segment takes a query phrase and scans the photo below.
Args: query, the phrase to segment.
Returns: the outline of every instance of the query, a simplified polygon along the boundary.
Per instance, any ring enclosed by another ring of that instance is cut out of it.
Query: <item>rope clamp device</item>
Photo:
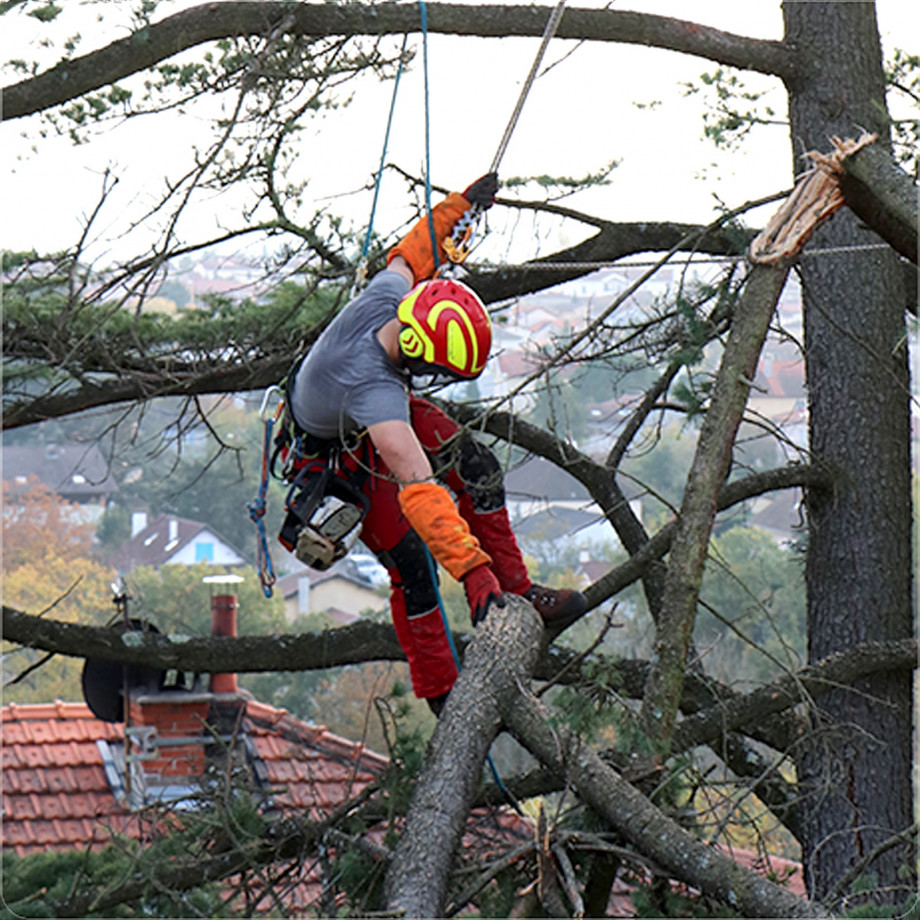
[[[472,242],[477,223],[482,213],[482,209],[477,206],[473,206],[465,213],[455,225],[452,235],[445,238],[442,243],[445,254],[449,262],[453,265],[462,265],[472,250]]]

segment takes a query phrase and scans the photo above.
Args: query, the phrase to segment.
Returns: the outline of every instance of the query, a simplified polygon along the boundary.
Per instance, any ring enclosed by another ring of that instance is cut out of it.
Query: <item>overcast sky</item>
[[[622,160],[608,187],[581,194],[568,203],[611,220],[656,219],[707,221],[714,217],[717,197],[731,206],[781,190],[790,183],[790,150],[785,126],[759,128],[742,152],[726,155],[702,140],[700,98],[685,99],[680,85],[715,67],[704,60],[641,47],[556,41],[551,44],[543,65],[555,64],[535,83],[501,166],[502,175],[580,175],[595,171],[614,158]],[[71,245],[98,197],[103,169],[110,167],[120,176],[119,189],[98,223],[96,257],[122,253],[115,242],[144,201],[151,202],[167,178],[187,169],[191,143],[208,137],[205,120],[192,113],[164,128],[162,117],[147,117],[111,127],[78,148],[63,138],[40,138],[38,118],[0,125],[4,218],[0,225],[0,248],[43,248]],[[458,189],[485,170],[493,157],[539,43],[538,39],[476,40],[433,35],[429,39],[431,102],[431,165],[433,182]],[[299,167],[311,181],[304,216],[323,203],[361,226],[369,219],[371,192],[351,194],[368,184],[380,157],[391,87],[363,81],[350,108],[327,116],[320,129],[303,135]],[[781,38],[782,28],[779,0],[739,3],[734,0],[637,0],[614,7],[673,15],[754,37]],[[421,172],[424,160],[424,98],[420,53],[414,68],[402,78],[389,158],[408,171]],[[894,0],[877,0],[886,53],[896,46],[920,54],[920,4]],[[87,50],[126,34],[107,5],[104,25],[96,24],[97,5],[68,3],[55,26],[57,34],[82,33]],[[3,60],[43,54],[35,44],[48,31],[33,19],[15,11],[2,17],[0,52]],[[185,228],[186,234],[215,232],[218,226],[236,223],[241,201],[228,196],[200,202]],[[536,253],[541,244],[529,223],[525,231],[490,236],[482,258],[517,260]],[[382,231],[396,226],[407,191],[399,177],[386,175],[377,224]],[[771,103],[784,113],[784,93],[778,82],[751,75],[745,81],[751,89],[771,88]],[[546,222],[535,229],[545,245],[576,242]],[[160,3],[162,15],[193,3],[178,0]],[[496,210],[492,224],[510,229]],[[2,83],[16,80],[8,71]]]

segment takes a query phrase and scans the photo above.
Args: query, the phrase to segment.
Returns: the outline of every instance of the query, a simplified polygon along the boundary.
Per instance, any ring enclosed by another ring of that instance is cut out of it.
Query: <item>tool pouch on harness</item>
[[[361,489],[364,477],[361,470],[350,471],[342,464],[341,449],[338,445],[329,448],[328,453],[294,461],[286,478],[291,482],[285,501],[286,516],[278,540],[301,561],[314,569],[325,570],[348,553],[358,538],[363,520],[369,510],[370,502]]]

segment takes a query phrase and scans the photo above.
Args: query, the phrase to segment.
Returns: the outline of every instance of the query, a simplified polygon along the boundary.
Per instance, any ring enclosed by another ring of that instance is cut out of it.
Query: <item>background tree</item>
[[[891,130],[874,4],[785,4],[782,40],[752,39],[707,26],[642,13],[568,9],[558,30],[559,39],[650,45],[703,58],[723,68],[706,82],[717,89],[711,133],[719,140],[761,118],[728,68],[737,68],[781,82],[788,97],[795,172],[802,153],[863,127],[880,133],[880,150],[853,158],[854,166],[871,162],[867,196],[819,231],[801,259],[810,419],[810,464],[722,478],[706,465],[711,457],[731,458],[734,427],[720,440],[712,430],[721,390],[738,385],[717,342],[744,351],[746,380],[765,328],[743,332],[751,310],[771,309],[786,272],[725,270],[708,297],[688,297],[683,285],[653,322],[617,329],[611,319],[622,299],[556,344],[535,378],[568,361],[587,362],[641,345],[661,369],[600,462],[560,435],[523,424],[498,406],[460,410],[480,431],[540,453],[583,480],[630,555],[587,590],[595,606],[640,578],[658,644],[674,653],[653,663],[628,691],[647,718],[660,704],[694,718],[662,720],[651,738],[658,750],[679,754],[709,743],[738,776],[757,774],[752,789],[801,842],[810,895],[837,905],[863,876],[860,897],[895,905],[917,889],[910,753],[911,676],[900,655],[911,640],[909,393],[904,316],[910,275],[882,239],[916,265],[916,188],[887,153]],[[4,91],[4,118],[45,111],[62,131],[88,138],[96,119],[208,97],[227,104],[212,145],[149,213],[166,215],[154,253],[124,260],[100,277],[83,264],[84,239],[61,257],[15,256],[7,263],[14,308],[5,319],[5,427],[101,405],[259,387],[280,377],[297,345],[309,346],[317,327],[293,312],[239,329],[216,309],[198,329],[148,317],[138,306],[157,289],[169,260],[191,250],[178,231],[184,205],[200,189],[227,188],[237,179],[255,184],[249,220],[220,238],[256,231],[287,236],[303,286],[303,304],[332,277],[327,304],[334,306],[349,276],[349,233],[326,213],[293,220],[304,186],[281,168],[294,163],[292,138],[311,112],[329,109],[338,82],[365,68],[389,74],[399,53],[382,37],[418,29],[415,7],[237,3],[219,8],[194,6],[154,23],[149,9],[139,11],[135,43],[112,43],[44,70],[17,64],[23,76]],[[710,544],[713,512],[770,489],[807,485],[809,528],[806,569],[809,659],[822,677],[834,671],[837,690],[817,694],[812,672],[783,676],[818,700],[795,719],[769,719],[785,692],[775,687],[740,698],[709,680],[709,697],[697,697],[693,632],[700,581],[677,561],[689,557],[701,566]],[[587,239],[547,254],[541,264],[475,270],[470,280],[490,303],[549,286],[636,252],[740,253],[752,235],[727,212],[707,226],[652,223],[617,224],[552,202],[523,200],[521,183],[507,208],[576,221]],[[662,815],[589,754],[579,763],[567,756],[582,743],[562,730],[550,739],[540,704],[508,693],[520,706],[513,712],[488,711],[486,723],[504,719],[555,776],[543,789],[570,778],[580,798],[638,849],[678,871],[679,853],[697,850],[668,824],[664,849],[607,809],[614,799],[657,822]],[[705,490],[699,501],[691,488],[680,495],[681,517],[652,533],[628,509],[619,475],[623,458],[660,410],[701,417],[691,482]],[[436,5],[429,9],[430,31],[485,36],[540,35],[549,10],[526,7],[477,8]],[[6,628],[45,629],[44,643],[94,642],[90,635],[25,621],[6,611]],[[587,697],[630,673],[600,658],[580,688]],[[890,210],[875,186],[889,185],[903,194],[914,220],[883,219]],[[791,906],[775,892],[771,908],[746,889],[745,911],[821,911],[817,906]],[[686,880],[725,901],[730,895],[701,863]],[[791,754],[799,770],[797,790],[765,782]],[[683,368],[697,366],[707,347],[724,363],[709,387],[716,360],[676,387]],[[460,716],[449,713],[441,724],[458,745],[471,739]],[[191,67],[175,67],[174,53],[216,41]],[[908,54],[894,63],[900,88],[910,90]],[[777,758],[762,767],[748,740],[768,745]],[[310,666],[307,650],[295,644],[288,666]],[[146,68],[142,93],[120,85]],[[41,18],[53,19],[58,8],[24,5]],[[165,647],[143,649],[152,656],[194,654]],[[255,667],[261,646],[253,637],[246,666]],[[539,185],[568,191],[572,182],[558,178]],[[878,660],[861,644],[881,640]],[[332,640],[322,664],[337,663]],[[48,346],[48,326],[61,333]],[[294,344],[290,329],[307,328]],[[725,710],[745,713],[729,723]],[[622,709],[627,726],[634,705]]]
[[[2,568],[4,603],[37,616],[51,616],[66,621],[104,625],[113,613],[110,586],[112,573],[91,557],[93,525],[80,520],[77,508],[38,482],[36,478],[26,491],[11,491],[11,484],[4,480],[2,528],[3,541]],[[50,655],[4,643],[3,696],[7,702],[30,702],[81,698],[80,675],[82,665],[79,659]]]

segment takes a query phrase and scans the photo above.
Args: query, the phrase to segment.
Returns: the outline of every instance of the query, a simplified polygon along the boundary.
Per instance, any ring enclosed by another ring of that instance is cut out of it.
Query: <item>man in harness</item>
[[[327,327],[294,373],[289,389],[288,407],[304,448],[301,471],[322,468],[335,461],[360,498],[350,509],[363,518],[359,537],[388,570],[391,584],[391,613],[398,639],[407,657],[414,691],[438,713],[458,673],[440,608],[435,569],[428,553],[464,586],[474,625],[484,620],[492,602],[501,605],[504,591],[527,598],[547,624],[568,625],[585,612],[585,598],[577,592],[542,587],[531,582],[505,509],[501,467],[495,455],[434,405],[410,393],[411,375],[441,375],[457,380],[473,380],[483,371],[491,345],[491,323],[484,305],[473,291],[455,279],[435,278],[434,238],[443,262],[442,242],[473,205],[483,210],[493,204],[499,183],[494,173],[477,180],[462,194],[452,193],[415,226],[388,255],[388,263]],[[291,514],[280,541],[309,563],[312,551],[300,538],[307,532]]]

